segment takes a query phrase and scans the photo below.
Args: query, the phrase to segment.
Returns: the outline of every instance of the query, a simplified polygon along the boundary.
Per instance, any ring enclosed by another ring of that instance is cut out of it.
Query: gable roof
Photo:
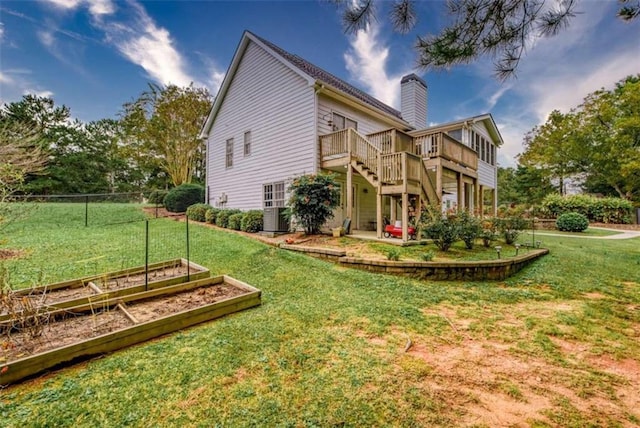
[[[465,126],[469,126],[474,123],[478,122],[482,122],[487,129],[496,146],[501,146],[504,142],[500,132],[491,114],[489,113],[470,117],[428,127],[428,128],[408,132],[413,136],[424,135],[439,130],[445,132],[449,130],[458,129]]]
[[[248,31],[245,31],[216,97],[213,105],[200,134],[200,138],[205,138],[210,130],[214,119],[228,89],[249,41],[252,41],[272,52],[282,62],[295,72],[300,75],[311,84],[316,83],[329,86],[346,95],[383,114],[396,121],[410,126],[402,117],[401,112],[384,103],[332,74],[296,55],[290,53],[270,42]]]
[[[247,33],[253,36],[272,49],[304,73],[310,76],[315,80],[320,81],[348,94],[353,96],[361,101],[400,119],[402,119],[401,112],[382,102],[373,97],[332,74],[311,63],[297,55],[290,53],[270,42],[248,31]]]

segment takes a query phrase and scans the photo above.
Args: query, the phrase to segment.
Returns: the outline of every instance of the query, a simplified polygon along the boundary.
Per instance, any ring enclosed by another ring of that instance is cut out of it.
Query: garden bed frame
[[[90,303],[100,303],[108,299],[142,292],[206,278],[210,277],[210,272],[207,268],[185,259],[179,258],[151,264],[147,266],[139,266],[103,274],[84,277],[41,286],[22,289],[13,291],[13,296],[19,297],[24,296],[54,295],[58,291],[86,287],[90,287],[94,294],[47,303],[46,301],[39,307],[39,311],[54,311],[58,309],[69,308]],[[100,288],[100,282],[144,274],[146,269],[148,276],[159,271],[174,267],[187,266],[190,273],[147,282],[122,288],[104,290]],[[11,318],[11,314],[0,314],[0,323]]]
[[[115,307],[127,302],[133,302],[160,297],[168,297],[182,292],[224,283],[245,291],[245,293],[192,309],[161,317],[155,320],[135,324],[131,326],[72,344],[8,362],[0,365],[0,385],[11,384],[59,365],[78,359],[110,352],[136,344],[232,313],[261,305],[261,290],[225,275],[215,277],[197,280],[114,298],[110,298],[100,303],[104,307]],[[93,304],[84,304],[74,307],[50,312],[52,319],[63,313],[76,313],[91,312]]]

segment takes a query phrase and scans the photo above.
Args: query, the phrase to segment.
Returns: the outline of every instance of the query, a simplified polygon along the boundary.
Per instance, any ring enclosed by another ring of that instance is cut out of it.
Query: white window
[[[357,122],[342,115],[334,112],[333,115],[333,127],[334,131],[350,128],[357,130]]]
[[[246,157],[250,155],[251,155],[251,131],[248,131],[244,133],[244,156]]]
[[[284,182],[277,182],[273,183],[263,184],[263,197],[264,199],[263,204],[264,208],[275,207],[285,207],[285,186]]]
[[[226,168],[229,168],[233,166],[233,158],[234,144],[234,140],[235,139],[231,138],[226,141],[226,151],[225,162]]]

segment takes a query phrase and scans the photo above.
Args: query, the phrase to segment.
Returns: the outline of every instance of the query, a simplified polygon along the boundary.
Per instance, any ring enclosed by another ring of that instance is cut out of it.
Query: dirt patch
[[[597,300],[604,299],[608,296],[605,296],[604,294],[597,292],[590,292],[588,293],[583,293],[583,296],[588,299],[593,300]]]
[[[89,312],[81,314],[68,313],[60,318],[47,320],[46,314],[40,317],[44,326],[39,337],[33,337],[27,329],[17,328],[0,332],[0,363],[14,360],[61,347],[135,325],[119,308],[98,307]],[[129,302],[126,307],[127,311],[140,323],[160,318],[167,315],[174,314],[192,309],[224,299],[247,293],[245,290],[223,283],[182,292],[169,296],[162,296],[141,301]]]
[[[25,253],[25,252],[21,250],[11,249],[0,249],[0,260],[5,260],[16,259],[22,257]]]
[[[640,361],[629,358],[617,360],[609,355],[594,355],[589,344],[548,336],[561,358],[545,358],[522,350],[517,342],[530,340],[525,323],[534,319],[552,319],[559,313],[577,311],[582,303],[578,301],[553,301],[457,308],[446,304],[423,308],[424,315],[438,318],[446,326],[436,336],[411,334],[412,345],[408,350],[402,349],[402,344],[390,340],[397,334],[393,332],[386,338],[397,346],[397,375],[413,380],[416,364],[422,364],[421,375],[415,385],[427,395],[434,396],[445,403],[461,426],[529,426],[535,421],[552,425],[558,424],[553,415],[562,415],[566,411],[562,403],[569,403],[586,420],[593,420],[596,425],[608,425],[612,419],[630,427],[629,416],[640,417],[640,397],[637,393],[640,389]],[[509,334],[501,335],[500,330],[505,325],[515,329]],[[477,321],[482,328],[476,331],[472,328]]]

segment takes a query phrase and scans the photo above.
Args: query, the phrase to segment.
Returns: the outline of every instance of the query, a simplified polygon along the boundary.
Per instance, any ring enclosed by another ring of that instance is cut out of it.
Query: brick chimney
[[[422,129],[427,127],[427,85],[424,80],[415,74],[410,74],[403,77],[401,81],[401,111],[403,119],[408,122],[417,129]]]

